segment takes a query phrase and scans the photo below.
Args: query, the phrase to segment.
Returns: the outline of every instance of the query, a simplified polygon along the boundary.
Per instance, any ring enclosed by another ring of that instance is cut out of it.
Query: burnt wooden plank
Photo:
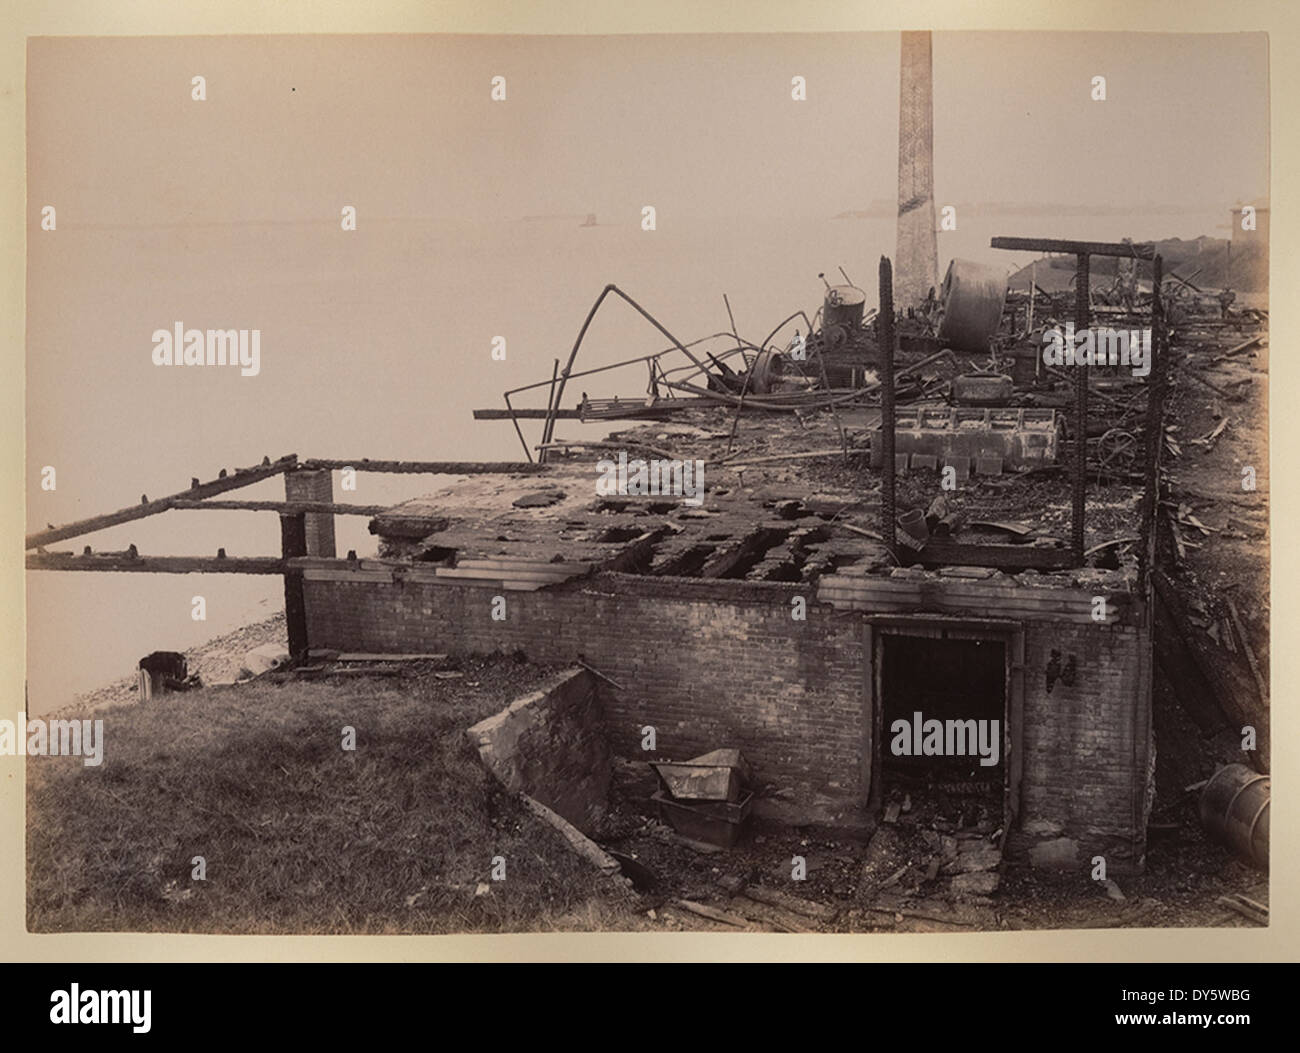
[[[447,530],[450,520],[444,516],[407,515],[391,513],[390,509],[383,509],[371,522],[368,526],[369,533],[383,537],[413,540],[420,540],[432,534]]]
[[[1053,239],[997,236],[992,238],[991,247],[997,249],[1069,254],[1074,255],[1086,254],[1152,260],[1156,254],[1153,243],[1137,243],[1129,244]]]
[[[548,411],[544,409],[517,409],[513,410],[496,408],[473,409],[473,418],[477,420],[543,419],[548,419]],[[574,409],[549,411],[558,419],[580,419],[579,411]]]
[[[381,505],[362,505],[327,502],[297,501],[255,501],[175,499],[171,501],[171,508],[182,510],[272,511],[284,514],[322,513],[326,514],[375,516],[388,511],[391,506]]]
[[[890,579],[828,575],[821,578],[817,593],[818,600],[838,606],[869,611],[875,614],[907,614],[932,611],[967,612],[1002,617],[1019,617],[1096,624],[1092,609],[1093,593],[1085,590],[1012,586],[986,582],[966,583],[956,579],[905,581]],[[1133,625],[1137,623],[1139,612],[1133,598],[1123,593],[1102,588],[1101,592],[1107,596],[1107,624]]]
[[[985,545],[961,543],[932,537],[919,552],[913,557],[925,567],[962,566],[990,567],[1000,569],[1068,569],[1075,564],[1070,550],[1018,545]]]
[[[454,568],[436,567],[435,577],[471,580],[495,580],[507,579],[519,581],[532,581],[544,583],[561,583],[581,572],[564,571],[554,572],[525,567],[511,569],[465,568],[459,566]]]
[[[429,474],[538,474],[548,471],[547,466],[526,462],[484,462],[436,461],[311,459],[300,464],[303,469],[338,469],[351,468],[357,471],[388,473]]]
[[[309,648],[303,573],[300,569],[288,567],[289,561],[307,555],[306,523],[304,515],[280,515],[282,557],[286,565],[284,577],[284,589],[287,638],[287,649],[294,658],[304,658]]]

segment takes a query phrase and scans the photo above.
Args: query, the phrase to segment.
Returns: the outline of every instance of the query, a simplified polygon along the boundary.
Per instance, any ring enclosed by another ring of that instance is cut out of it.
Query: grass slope
[[[462,730],[502,708],[552,670],[498,658],[466,663],[463,679],[437,679],[429,672],[399,680],[378,678],[316,683],[252,683],[104,710],[105,759],[100,767],[85,767],[79,758],[28,758],[28,928],[33,931],[173,931],[251,933],[345,933],[523,931],[628,927],[637,923],[624,894],[566,848],[557,834],[531,816],[485,772]],[[490,881],[494,856],[506,859],[506,881]],[[343,726],[356,728],[356,751],[342,749]],[[191,879],[194,856],[206,860],[206,880]]]

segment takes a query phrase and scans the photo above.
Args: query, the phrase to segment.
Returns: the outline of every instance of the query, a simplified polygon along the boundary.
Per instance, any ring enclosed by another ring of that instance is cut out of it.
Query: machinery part
[[[840,323],[832,325],[824,325],[821,331],[822,347],[823,352],[832,352],[848,346],[851,338],[850,330]]]
[[[939,465],[962,460],[972,464],[982,458],[1000,459],[1002,468],[1013,471],[1048,465],[1056,462],[1060,436],[1059,419],[1055,411],[1042,409],[951,409],[940,407],[909,407],[895,411],[895,454],[930,457]],[[872,434],[871,467],[886,466],[883,421],[880,429]]]
[[[1096,464],[1100,469],[1121,472],[1127,472],[1133,469],[1138,450],[1137,438],[1131,432],[1117,428],[1112,428],[1103,433],[1097,441],[1096,454]]]
[[[940,319],[938,327],[938,337],[941,344],[961,351],[980,352],[988,350],[989,342],[999,328],[1006,296],[1006,276],[1000,269],[966,260],[952,259],[940,289]]]
[[[974,407],[998,407],[1008,405],[1013,397],[1014,388],[1012,377],[1004,374],[985,374],[971,373],[957,376],[952,380],[952,393],[954,402],[959,406]]]
[[[1262,869],[1267,869],[1269,853],[1269,813],[1271,793],[1271,779],[1242,764],[1230,764],[1218,770],[1204,786],[1199,801],[1199,810],[1202,826],[1213,838]]]
[[[784,360],[780,352],[773,349],[764,349],[756,357],[750,371],[753,380],[749,385],[749,390],[758,395],[767,394],[784,374]]]

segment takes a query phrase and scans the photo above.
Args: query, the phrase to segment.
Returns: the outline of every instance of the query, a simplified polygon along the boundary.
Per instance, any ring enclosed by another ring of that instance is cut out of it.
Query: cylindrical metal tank
[[[838,325],[846,327],[850,334],[861,326],[864,315],[866,296],[863,290],[851,285],[836,285],[826,291],[823,308],[823,328],[828,330],[831,326]]]
[[[1006,295],[1006,277],[1001,269],[961,259],[952,259],[940,289],[941,313],[938,336],[941,344],[955,350],[974,352],[987,351],[990,340],[999,328]]]
[[[1211,836],[1261,868],[1267,868],[1269,852],[1269,814],[1271,779],[1242,764],[1231,764],[1218,770],[1202,789],[1199,804],[1200,817],[1203,827]]]

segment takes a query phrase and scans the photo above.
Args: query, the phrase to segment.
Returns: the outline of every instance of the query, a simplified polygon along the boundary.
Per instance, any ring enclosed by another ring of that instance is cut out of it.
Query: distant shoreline
[[[283,611],[213,638],[184,652],[190,674],[198,673],[204,687],[236,681],[244,665],[244,657],[250,650],[265,644],[285,641],[285,617]],[[78,695],[73,701],[47,715],[62,715],[86,713],[118,705],[132,704],[138,702],[137,677],[133,674]]]

